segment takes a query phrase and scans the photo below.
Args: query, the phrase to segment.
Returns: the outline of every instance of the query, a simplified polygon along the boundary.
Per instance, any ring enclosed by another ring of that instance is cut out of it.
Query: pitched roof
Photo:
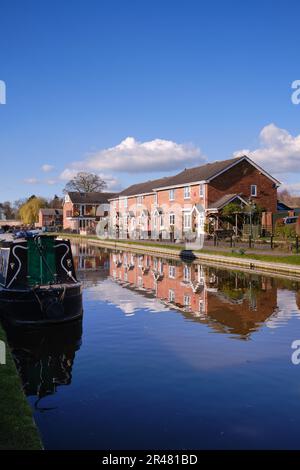
[[[168,186],[187,184],[192,182],[208,180],[227,168],[241,160],[244,159],[244,155],[243,157],[239,157],[210,163],[195,167],[186,169],[172,177],[168,178]],[[158,188],[160,186],[155,186]]]
[[[51,215],[55,216],[63,215],[63,211],[62,209],[46,208],[41,208],[40,211],[43,215]]]
[[[68,194],[70,198],[70,199],[73,203],[88,204],[99,204],[108,202],[109,199],[116,197],[119,193],[97,192],[82,193],[80,192],[69,192]]]
[[[274,183],[280,185],[280,181],[275,178],[262,168],[255,162],[247,156],[245,155],[229,159],[205,164],[200,166],[187,169],[184,170],[173,177],[168,178],[168,186],[179,186],[195,182],[202,181],[208,181],[214,178],[223,172],[235,165],[244,160],[246,161],[257,169],[267,177],[271,179]],[[157,190],[167,186],[157,186]]]
[[[131,196],[150,193],[154,190],[167,188],[177,186],[181,186],[195,182],[210,180],[241,161],[245,160],[254,166],[275,182],[280,184],[280,182],[274,178],[268,173],[261,168],[247,156],[244,155],[239,157],[214,162],[191,168],[186,169],[173,176],[161,178],[156,180],[152,180],[132,185],[116,195],[111,197],[112,200],[114,197]]]
[[[160,179],[145,181],[147,182],[138,183],[130,186],[118,194],[117,196],[131,196],[141,194],[145,194],[150,193],[152,192],[154,187],[156,187],[164,185],[164,186],[169,184],[168,181],[171,178],[167,177],[160,178]]]
[[[209,209],[220,209],[222,208],[231,202],[238,198],[241,202],[245,203],[248,202],[244,200],[240,194],[229,194],[223,196],[218,200],[210,204]]]

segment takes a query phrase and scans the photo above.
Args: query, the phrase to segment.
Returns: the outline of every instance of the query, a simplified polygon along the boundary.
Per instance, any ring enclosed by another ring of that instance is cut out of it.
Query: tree
[[[300,197],[298,196],[292,195],[287,189],[280,191],[278,194],[278,199],[282,202],[288,206],[292,208],[299,207],[300,205]]]
[[[7,220],[16,218],[15,217],[15,212],[10,202],[8,201],[6,201],[2,203],[1,202],[0,206],[2,209]]]
[[[47,201],[44,199],[39,197],[33,196],[32,196],[19,208],[19,212],[21,219],[23,223],[29,225],[33,224],[38,221],[38,217],[39,211],[40,208],[47,207]]]
[[[76,176],[67,183],[64,189],[64,193],[73,192],[83,192],[87,193],[92,192],[100,192],[107,187],[107,183],[98,175],[92,173],[78,172]]]
[[[63,204],[63,200],[56,195],[55,195],[53,199],[49,201],[49,208],[56,209],[62,209]]]
[[[15,218],[18,220],[20,220],[20,215],[19,211],[22,205],[24,205],[27,201],[25,197],[25,199],[23,198],[24,199],[19,199],[15,201],[14,200],[13,207],[15,214]]]

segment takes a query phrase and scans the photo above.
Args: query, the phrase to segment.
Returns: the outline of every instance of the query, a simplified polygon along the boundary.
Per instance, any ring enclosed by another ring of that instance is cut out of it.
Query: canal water
[[[46,449],[300,449],[300,366],[292,363],[292,342],[300,338],[300,285],[296,281],[218,269],[195,263],[191,264],[127,252],[110,251],[86,245],[73,245],[78,275],[84,286],[84,321],[55,328],[9,334],[9,339],[22,380]]]

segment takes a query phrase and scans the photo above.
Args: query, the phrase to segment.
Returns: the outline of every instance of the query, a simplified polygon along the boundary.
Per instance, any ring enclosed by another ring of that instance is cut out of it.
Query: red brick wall
[[[276,212],[277,208],[277,189],[272,181],[260,172],[254,167],[246,161],[243,161],[237,165],[223,173],[218,177],[212,180],[208,187],[208,204],[210,205],[215,202],[223,196],[227,194],[236,193],[241,193],[247,200],[250,196],[250,189],[252,184],[257,185],[257,197],[252,197],[252,200],[268,211],[272,212]]]
[[[73,203],[71,202],[65,202],[63,206],[63,228],[65,229],[72,228],[72,226],[70,222],[67,218],[67,212],[69,211],[73,211]]]
[[[183,207],[189,205],[193,206],[195,204],[200,203],[204,204],[204,198],[200,198],[199,193],[199,184],[195,185],[191,185],[190,196],[189,200],[184,198],[184,187],[174,188],[175,192],[175,200],[170,202],[169,197],[169,190],[164,190],[158,191],[158,204],[160,207],[166,205],[170,206],[175,203],[180,205]],[[205,189],[204,194],[205,196]]]

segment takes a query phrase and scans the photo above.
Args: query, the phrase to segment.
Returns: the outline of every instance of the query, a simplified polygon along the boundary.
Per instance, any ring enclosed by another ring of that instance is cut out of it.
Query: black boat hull
[[[0,318],[5,322],[17,325],[41,325],[56,324],[75,320],[81,317],[83,313],[82,298],[82,288],[80,283],[75,284],[39,287],[34,289],[8,289],[4,288],[0,289]]]

